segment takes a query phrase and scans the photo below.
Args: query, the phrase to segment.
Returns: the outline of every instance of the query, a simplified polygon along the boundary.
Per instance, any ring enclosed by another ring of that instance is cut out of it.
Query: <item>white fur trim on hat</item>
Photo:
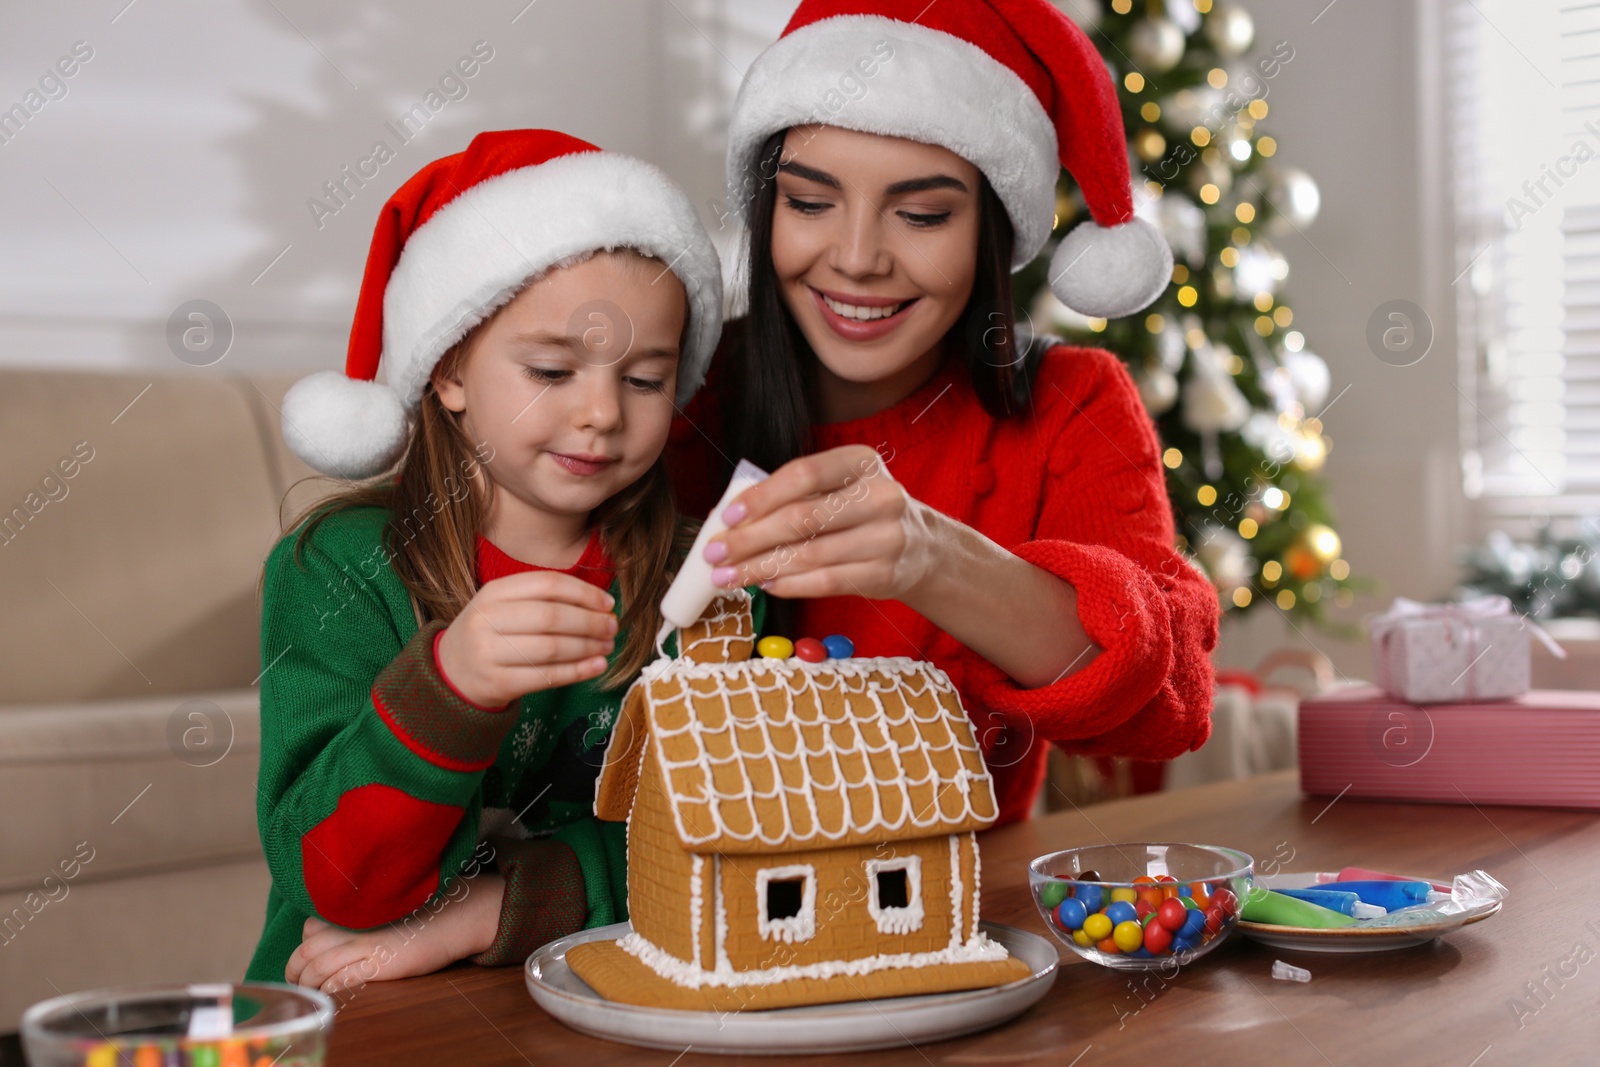
[[[384,472],[398,460],[405,447],[408,424],[405,410],[392,388],[375,382],[350,378],[341,371],[326,370],[311,374],[293,384],[283,398],[281,409],[282,435],[291,451],[314,469],[351,480],[363,479]]]
[[[1015,233],[1013,268],[1020,268],[1039,254],[1051,232],[1060,164],[1054,125],[1034,93],[1015,72],[974,44],[939,30],[880,16],[846,15],[825,19],[788,33],[760,54],[749,69],[735,103],[729,132],[728,191],[735,212],[743,212],[753,183],[760,180],[758,152],[765,139],[778,130],[798,125],[818,123],[943,146],[975,165],[986,176],[1010,215]],[[868,77],[858,62],[874,71]]]
[[[1108,229],[1086,219],[1064,236],[1051,258],[1048,277],[1051,290],[1069,308],[1087,316],[1110,319],[1130,315],[1149,305],[1169,283],[1174,265],[1171,250],[1162,234],[1149,221],[1137,217]]]
[[[384,292],[382,366],[389,385],[408,410],[413,410],[439,357],[472,328],[514,297],[528,279],[566,257],[602,249],[633,248],[662,260],[684,284],[690,303],[687,339],[678,370],[677,399],[680,406],[702,385],[721,329],[721,272],[718,256],[686,195],[657,166],[612,152],[582,152],[501,174],[475,185],[450,200],[409,236]]]

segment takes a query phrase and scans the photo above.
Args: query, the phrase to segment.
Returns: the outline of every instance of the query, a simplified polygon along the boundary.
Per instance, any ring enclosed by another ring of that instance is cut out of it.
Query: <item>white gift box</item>
[[[1515,612],[1506,597],[1488,596],[1460,603],[1424,604],[1398,597],[1387,613],[1369,622],[1377,684],[1395,699],[1410,703],[1473,702],[1519,697],[1530,689],[1530,633],[1547,643],[1558,657],[1565,654],[1540,627]]]

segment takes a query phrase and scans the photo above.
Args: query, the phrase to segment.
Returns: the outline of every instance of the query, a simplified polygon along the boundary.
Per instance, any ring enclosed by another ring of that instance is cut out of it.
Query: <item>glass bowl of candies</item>
[[[279,983],[256,982],[161,985],[99,989],[61,996],[35,1004],[24,1013],[20,1032],[29,1067],[164,1067],[169,1064],[215,1067],[322,1067],[335,1013],[332,1000],[320,991]]]
[[[1051,853],[1033,860],[1028,868],[1031,893],[1044,922],[1058,938],[1086,959],[1119,970],[1150,970],[1188,962],[1216,948],[1237,924],[1240,905],[1253,883],[1253,857],[1240,851],[1223,847],[1177,843],[1132,843],[1089,846]]]

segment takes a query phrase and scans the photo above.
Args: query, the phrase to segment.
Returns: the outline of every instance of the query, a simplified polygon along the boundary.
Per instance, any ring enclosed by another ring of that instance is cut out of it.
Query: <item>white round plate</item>
[[[619,938],[631,932],[631,923],[621,923],[587,930],[541,947],[525,961],[525,981],[532,998],[548,1013],[574,1030],[609,1040],[666,1050],[748,1054],[794,1054],[862,1051],[930,1042],[982,1030],[1013,1018],[1042,998],[1056,981],[1059,954],[1052,943],[1035,934],[983,921],[980,929],[1032,969],[1031,976],[1003,985],[984,989],[747,1012],[697,1012],[627,1005],[603,999],[571,971],[564,956],[571,947],[588,941]]]
[[[1241,935],[1274,948],[1327,953],[1358,953],[1399,949],[1421,945],[1469,924],[1486,919],[1500,910],[1502,901],[1486,899],[1482,904],[1450,916],[1431,916],[1427,922],[1406,923],[1399,918],[1403,913],[1377,920],[1367,920],[1355,926],[1321,930],[1239,921],[1236,928]],[[1318,874],[1331,872],[1283,872],[1274,876],[1256,876],[1255,883],[1268,889],[1313,888],[1320,884]],[[1415,880],[1444,885],[1446,880],[1419,877]]]

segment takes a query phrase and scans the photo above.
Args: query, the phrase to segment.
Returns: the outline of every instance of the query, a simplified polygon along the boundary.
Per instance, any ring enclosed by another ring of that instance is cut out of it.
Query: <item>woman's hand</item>
[[[795,459],[737,496],[723,513],[730,530],[706,543],[706,559],[715,565],[713,581],[724,589],[756,583],[775,595],[794,599],[852,595],[875,599],[907,599],[935,570],[940,545],[934,528],[938,515],[896,483],[876,450],[864,445],[849,445]]]
[[[487,949],[496,937],[505,881],[497,874],[483,874],[457,884],[465,891],[458,895],[446,895],[435,912],[424,907],[404,920],[364,932],[350,931],[311,917],[304,923],[302,944],[290,955],[284,980],[331,994],[352,991],[371,981],[396,979],[428,974]]]
[[[550,571],[532,571],[505,576],[485,584],[439,638],[438,653],[442,671],[458,692],[480,706],[498,708],[525,694],[565,686],[601,675],[607,667],[607,655],[613,650],[618,626],[610,594],[573,575]]]

